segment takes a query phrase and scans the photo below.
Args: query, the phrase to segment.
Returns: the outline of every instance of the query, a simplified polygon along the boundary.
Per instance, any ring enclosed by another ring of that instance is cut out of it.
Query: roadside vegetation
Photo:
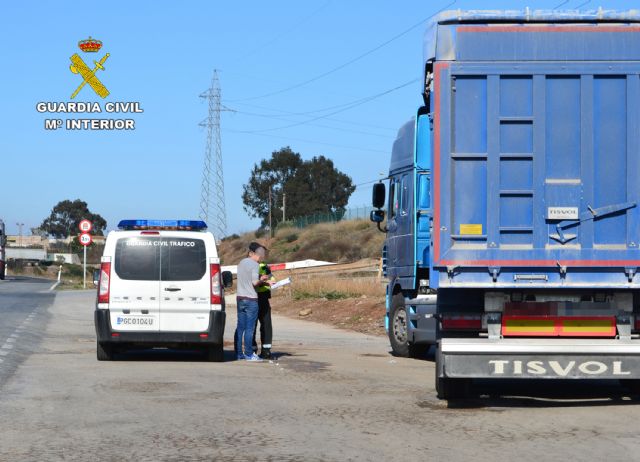
[[[240,235],[234,235],[223,240],[218,248],[223,264],[228,265],[236,264],[246,256],[248,246],[250,242],[257,241],[269,248],[268,262],[274,263],[312,259],[337,263],[348,263],[367,258],[380,259],[385,234],[379,232],[371,222],[363,220],[350,220],[333,223],[326,223],[300,228],[284,225],[279,226],[273,238],[261,235],[257,236],[255,232],[251,232]]]

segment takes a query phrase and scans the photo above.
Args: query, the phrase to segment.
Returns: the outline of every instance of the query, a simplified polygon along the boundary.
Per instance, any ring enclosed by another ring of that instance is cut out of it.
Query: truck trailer
[[[386,326],[394,354],[417,357],[436,344],[436,391],[443,400],[467,395],[473,379],[616,379],[637,390],[640,377],[640,190],[640,15],[638,11],[549,12],[527,11],[456,11],[440,13],[428,26],[424,43],[422,104],[413,120],[402,126],[392,148],[388,197],[384,182],[374,185],[372,219],[386,235],[382,262],[387,275]]]

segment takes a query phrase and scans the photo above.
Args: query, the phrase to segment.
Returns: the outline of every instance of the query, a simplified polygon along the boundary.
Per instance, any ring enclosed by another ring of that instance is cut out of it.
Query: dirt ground
[[[383,297],[363,296],[359,298],[350,298],[337,300],[313,299],[296,300],[285,297],[272,297],[271,304],[273,313],[293,318],[316,322],[362,333],[382,336],[386,335],[384,326],[385,304]],[[299,314],[311,309],[311,313],[305,316]]]

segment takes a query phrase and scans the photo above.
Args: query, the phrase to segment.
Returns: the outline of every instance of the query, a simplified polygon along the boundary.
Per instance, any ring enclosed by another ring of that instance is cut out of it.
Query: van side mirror
[[[384,220],[385,212],[382,210],[372,210],[370,213],[370,220],[375,223],[382,223]]]
[[[227,288],[231,287],[233,284],[233,276],[231,272],[229,271],[223,271],[222,274],[222,279],[223,285],[226,289]]]
[[[384,207],[386,195],[386,189],[384,183],[380,182],[373,185],[372,196],[372,204],[374,208],[380,209]]]

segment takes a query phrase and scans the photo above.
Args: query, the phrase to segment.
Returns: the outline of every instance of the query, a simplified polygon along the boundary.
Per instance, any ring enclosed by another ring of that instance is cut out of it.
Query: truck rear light
[[[220,266],[219,264],[210,264],[211,290],[211,299],[210,303],[213,305],[221,304],[222,300],[222,290]]]
[[[480,330],[482,327],[482,319],[481,315],[443,315],[441,322],[441,326],[443,330]]]
[[[101,262],[100,275],[98,289],[98,303],[109,303],[110,295],[110,278],[111,262]]]
[[[634,328],[636,331],[640,331],[640,315],[637,314],[633,317],[635,317]]]

